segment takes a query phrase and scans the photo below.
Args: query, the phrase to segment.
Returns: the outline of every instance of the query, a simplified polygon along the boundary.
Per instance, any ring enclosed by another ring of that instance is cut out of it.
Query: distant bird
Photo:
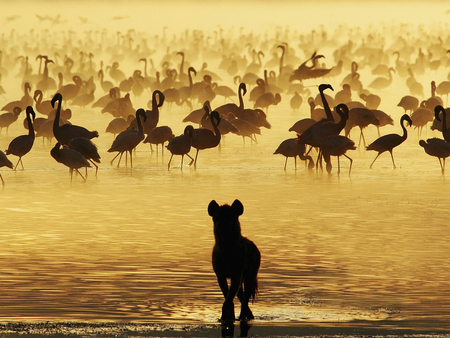
[[[94,165],[96,169],[95,174],[97,176],[98,169],[98,165],[95,163],[100,163],[100,156],[98,152],[97,146],[90,140],[82,137],[77,137],[69,141],[68,148],[78,151],[80,153],[89,161]]]
[[[377,156],[375,158],[369,167],[371,168],[376,160],[383,152],[388,151],[390,152],[394,169],[396,168],[393,155],[393,149],[405,141],[407,137],[407,131],[404,125],[404,121],[408,122],[410,127],[412,125],[412,121],[410,117],[405,113],[400,120],[400,124],[403,130],[403,135],[401,136],[397,134],[391,134],[385,135],[377,139],[367,147],[367,150],[374,150],[378,152]]]
[[[363,133],[363,129],[367,127],[368,125],[372,124],[376,126],[380,124],[379,120],[376,117],[374,113],[370,110],[366,108],[352,108],[349,112],[349,118],[345,127],[345,136],[348,137],[352,128],[357,125],[360,129],[360,136],[358,146],[359,148],[362,139],[365,147],[366,145],[365,137]]]
[[[335,94],[335,103],[337,104],[342,103],[346,103],[351,101],[352,99],[352,94],[350,84],[346,83],[345,82],[342,86],[343,89],[339,91]]]
[[[202,107],[198,109],[192,111],[181,121],[187,123],[189,122],[201,125],[201,120],[205,113],[203,106],[208,105],[210,108],[210,103],[209,101],[205,101]]]
[[[450,140],[450,128],[448,127],[447,126],[446,113],[447,113],[445,109],[440,105],[437,105],[435,108],[435,119],[441,122],[440,113],[442,113],[442,134],[445,140],[445,141],[449,142]]]
[[[390,115],[389,115],[382,111],[377,109],[370,109],[373,114],[378,122],[379,123],[374,125],[377,127],[378,135],[379,138],[380,136],[380,128],[387,125],[394,125],[393,120]]]
[[[38,112],[44,115],[48,116],[49,114],[53,109],[52,105],[51,104],[51,100],[49,100],[43,101],[43,94],[41,90],[35,90],[33,98],[34,98],[36,104],[35,105],[37,112]]]
[[[227,120],[233,124],[238,130],[237,135],[242,136],[245,146],[245,137],[246,137],[250,138],[252,143],[253,142],[258,143],[256,137],[256,135],[260,135],[261,133],[260,128],[249,122],[241,118],[236,117],[232,112],[228,113]]]
[[[293,131],[300,135],[304,132],[310,127],[317,122],[316,120],[309,118],[304,118],[294,123],[294,124],[289,130],[289,131]]]
[[[118,117],[113,119],[108,125],[105,131],[114,135],[115,139],[116,135],[125,130],[129,127],[131,122],[135,119],[133,115],[129,115],[127,119],[125,119],[122,117]]]
[[[32,107],[28,106],[26,109],[26,116],[28,124],[28,128],[29,132],[28,135],[22,135],[15,138],[11,141],[9,145],[7,150],[5,151],[6,155],[14,155],[19,157],[18,161],[14,168],[15,171],[20,162],[23,170],[24,169],[22,159],[22,157],[28,153],[31,149],[34,143],[35,138],[35,134],[33,124],[35,117],[35,113]]]
[[[420,138],[423,129],[428,123],[433,121],[434,115],[433,111],[425,107],[426,101],[422,101],[421,106],[416,109],[415,109],[411,115],[412,125],[416,128],[418,129],[418,134]]]
[[[374,109],[378,109],[379,106],[381,102],[381,100],[380,96],[373,94],[369,94],[361,93],[360,96],[365,102],[365,106],[369,109],[373,110]]]
[[[144,140],[144,132],[141,117],[142,117],[145,123],[146,117],[147,119],[144,109],[141,108],[136,111],[136,115],[137,125],[138,129],[128,129],[119,134],[115,139],[112,144],[108,152],[119,152],[111,161],[111,165],[116,158],[120,155],[120,156],[117,166],[118,168],[122,157],[124,152],[128,152],[130,155],[130,162],[132,168],[132,151],[140,142]]]
[[[434,111],[434,108],[438,105],[443,105],[443,101],[440,96],[436,96],[436,86],[435,81],[431,81],[431,97],[426,100],[425,107],[431,110],[432,111]]]
[[[90,164],[83,155],[76,151],[72,149],[65,147],[61,148],[61,145],[58,141],[55,146],[51,150],[51,156],[58,162],[63,164],[68,167],[70,172],[71,178],[71,183],[73,176],[73,169],[82,177],[84,182],[86,181],[86,178],[80,173],[78,169],[85,167],[90,167]]]
[[[450,154],[450,144],[444,140],[437,138],[431,138],[426,141],[422,140],[419,141],[420,146],[422,146],[428,155],[437,157],[439,161],[441,167],[442,175],[444,175],[445,169],[445,160]]]
[[[10,168],[13,169],[13,165],[12,163],[7,157],[4,152],[0,150],[0,167],[1,167],[5,166]],[[2,186],[6,185],[5,184],[5,183],[1,174],[0,173],[0,178],[2,182]]]
[[[19,115],[22,111],[22,108],[18,107],[14,107],[12,112],[4,113],[0,115],[0,133],[3,128],[6,128],[6,132],[8,135],[8,132],[9,126],[17,120]]]
[[[98,72],[98,78],[99,76],[101,86],[104,92],[107,93],[114,87],[114,84],[110,81],[104,81],[104,73],[102,69],[101,68]]]
[[[161,144],[162,148],[162,154],[164,147],[164,143],[167,142],[171,141],[175,136],[172,131],[172,129],[168,126],[157,126],[148,133],[147,137],[144,139],[143,143],[149,143],[150,145],[151,151],[153,151],[152,146],[153,143],[154,145],[155,143],[157,152],[158,152],[158,145]]]
[[[83,137],[89,139],[99,136],[97,131],[90,131],[83,127],[75,125],[69,124],[60,125],[61,106],[63,97],[60,93],[56,93],[52,99],[52,106],[55,107],[56,102],[59,101],[55,118],[53,122],[53,132],[56,139],[63,145],[68,145],[71,139],[78,137]]]
[[[286,157],[285,161],[284,170],[286,170],[288,158],[293,156],[295,163],[295,169],[297,169],[297,155],[302,160],[306,161],[309,160],[308,169],[312,169],[314,166],[314,162],[311,156],[305,154],[306,149],[305,145],[301,143],[297,143],[297,138],[291,138],[283,141],[278,147],[273,154],[280,154]]]
[[[126,77],[123,71],[119,69],[119,64],[118,62],[114,62],[110,68],[108,65],[107,70],[109,69],[109,74],[113,80],[114,79],[117,82],[115,83],[119,83],[122,81],[126,79]]]
[[[323,140],[320,145],[320,149],[323,157],[326,163],[326,169],[329,175],[331,175],[332,166],[331,161],[331,156],[337,156],[338,162],[338,176],[340,173],[340,166],[339,157],[342,155],[350,160],[349,176],[350,176],[352,167],[353,160],[345,153],[349,150],[354,150],[356,149],[354,141],[353,141],[346,137],[341,135],[332,135]]]
[[[410,114],[416,109],[419,107],[419,99],[413,96],[408,95],[403,97],[402,98],[398,104],[397,106],[401,107],[403,108],[405,113],[409,112],[410,110]]]
[[[328,74],[332,70],[330,69],[315,68],[317,64],[317,60],[325,57],[322,55],[317,55],[315,51],[311,57],[301,64],[290,76],[289,81],[298,80],[302,82],[303,80],[322,77]],[[306,64],[311,61],[312,65],[310,67]]]
[[[183,134],[172,139],[167,145],[167,149],[172,153],[168,164],[168,168],[170,171],[170,165],[173,155],[182,155],[181,164],[181,170],[183,166],[184,155],[188,156],[191,160],[190,165],[195,160],[188,154],[191,148],[192,140],[192,136],[194,128],[190,125],[185,127]]]
[[[76,106],[78,106],[82,108],[86,108],[85,107],[93,102],[95,98],[94,95],[95,89],[90,89],[92,90],[88,93],[82,94],[74,98],[71,104],[71,105]]]
[[[199,150],[202,150],[217,147],[221,140],[221,134],[218,126],[220,123],[221,119],[217,111],[210,112],[210,118],[214,131],[209,130],[211,129],[202,128],[194,129],[192,136],[192,142],[191,146],[197,150],[196,155],[194,161],[194,168],[196,168],[197,161]],[[205,113],[209,115],[209,108],[204,105]]]
[[[375,89],[380,90],[384,89],[390,86],[393,80],[392,73],[393,72],[395,72],[395,70],[392,66],[391,68],[390,66],[388,74],[388,78],[384,77],[379,77],[375,79],[370,83],[368,87]]]
[[[266,112],[268,111],[268,107],[271,105],[277,105],[280,101],[281,103],[281,95],[278,93],[274,94],[270,92],[267,92],[257,98],[254,104],[254,108],[266,108]]]
[[[301,95],[300,95],[296,90],[294,95],[290,100],[290,106],[296,113],[298,110],[301,106],[303,102],[303,99]]]
[[[24,85],[24,95],[20,100],[12,101],[3,106],[1,110],[4,111],[13,111],[14,107],[19,107],[22,109],[20,110],[25,110],[27,106],[32,106],[33,104],[33,99],[30,95],[29,93],[31,89],[31,86],[27,81]]]
[[[446,105],[448,101],[448,96],[450,93],[450,81],[443,81],[437,86],[436,91],[436,93],[440,95],[445,95],[446,97]]]
[[[59,88],[57,92],[58,93],[63,97],[65,98],[66,102],[74,99],[78,94],[81,88],[82,84],[82,79],[77,75],[73,75],[72,79],[74,83],[70,83]]]

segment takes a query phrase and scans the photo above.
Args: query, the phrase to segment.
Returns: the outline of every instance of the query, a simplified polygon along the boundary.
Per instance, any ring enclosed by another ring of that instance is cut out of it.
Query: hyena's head
[[[235,237],[239,237],[241,234],[241,230],[239,220],[239,216],[243,214],[244,208],[241,202],[236,199],[231,206],[227,204],[220,206],[218,204],[214,199],[209,203],[208,210],[208,214],[213,218],[214,228],[214,233],[216,241],[222,239],[226,240],[230,240]]]

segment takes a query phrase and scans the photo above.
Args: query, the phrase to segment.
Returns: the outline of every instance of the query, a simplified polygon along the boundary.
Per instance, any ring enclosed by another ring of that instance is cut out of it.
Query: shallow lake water
[[[299,112],[292,112],[286,95],[280,104],[269,108],[268,119],[273,128],[263,129],[256,145],[234,135],[224,136],[220,148],[201,151],[196,169],[187,165],[180,169],[180,156],[174,156],[171,169],[167,169],[170,152],[151,153],[147,144],[139,144],[133,156],[133,167],[122,162],[119,168],[109,163],[116,153],[107,153],[114,137],[104,131],[112,116],[97,109],[72,107],[72,122],[100,132],[100,137],[94,140],[102,157],[97,178],[93,169],[89,169],[86,184],[75,174],[71,184],[69,170],[50,156],[51,145],[37,138],[32,151],[23,158],[24,170],[0,169],[6,185],[0,192],[0,286],[0,321],[56,321],[192,323],[215,323],[220,316],[222,297],[211,266],[211,253],[214,242],[211,219],[207,212],[208,203],[214,199],[221,205],[238,199],[244,204],[244,214],[240,217],[243,235],[253,240],[263,254],[259,278],[260,290],[252,309],[258,323],[343,323],[362,322],[374,327],[382,323],[413,328],[449,329],[450,305],[450,267],[448,243],[450,234],[447,213],[449,203],[450,181],[440,170],[438,160],[427,155],[419,145],[417,130],[408,127],[409,137],[394,153],[397,168],[393,169],[389,153],[381,155],[372,168],[368,168],[376,154],[361,147],[347,153],[354,161],[350,177],[348,159],[341,158],[341,174],[337,175],[337,163],[334,157],[332,177],[325,172],[307,169],[300,160],[295,170],[292,158],[284,171],[284,156],[272,154],[282,140],[296,136],[287,131],[297,120],[309,116],[309,107],[304,103]],[[395,125],[381,128],[381,134],[401,133],[399,120],[404,111],[397,104],[402,96],[408,94],[403,79],[396,77],[391,87],[378,93],[384,99],[380,108],[393,117]],[[186,124],[180,121],[190,112],[189,108],[163,105],[159,125],[170,125],[176,135],[181,134]],[[13,138],[24,133],[22,113],[19,120],[0,135],[0,146],[3,151]],[[0,99],[0,106],[21,95],[17,79],[2,80],[7,96]],[[433,79],[443,80],[448,72],[446,68],[441,74],[425,73],[421,79],[426,84]],[[377,138],[377,128],[370,126],[364,131],[368,144]],[[132,99],[135,108],[145,107],[151,94]],[[427,128],[421,138],[443,136]],[[339,90],[341,78],[324,80]],[[319,82],[310,80],[312,94],[316,95]],[[359,135],[355,128],[349,136],[357,141]],[[245,96],[246,107],[252,105]]]

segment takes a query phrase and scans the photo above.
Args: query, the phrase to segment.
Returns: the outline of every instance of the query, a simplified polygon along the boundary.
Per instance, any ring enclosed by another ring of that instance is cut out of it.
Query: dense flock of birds
[[[24,128],[29,130],[11,140],[5,152],[0,152],[0,166],[24,169],[22,158],[31,151],[36,137],[42,137],[51,142],[56,141],[50,152],[51,157],[74,171],[86,180],[79,169],[94,166],[97,172],[101,157],[93,141],[100,133],[71,123],[72,112],[81,110],[112,115],[110,123],[101,129],[115,136],[108,152],[116,152],[119,166],[124,152],[132,167],[133,151],[141,142],[170,150],[169,170],[174,155],[181,155],[181,169],[185,155],[196,168],[199,151],[219,146],[222,135],[235,134],[256,144],[262,128],[271,129],[271,123],[277,123],[277,104],[289,102],[291,111],[310,111],[310,117],[300,119],[288,130],[296,136],[281,142],[274,153],[286,156],[285,170],[288,157],[304,159],[309,169],[321,167],[324,160],[328,174],[332,172],[331,156],[336,156],[340,173],[339,157],[344,156],[352,162],[347,152],[361,146],[378,152],[370,167],[382,153],[389,152],[395,169],[393,150],[407,139],[407,127],[436,129],[442,131],[443,138],[430,138],[419,143],[429,155],[437,157],[444,174],[445,160],[450,154],[450,131],[444,107],[450,92],[450,34],[431,35],[421,30],[412,34],[407,27],[392,27],[383,34],[339,27],[330,35],[323,28],[301,35],[279,27],[270,34],[240,31],[237,37],[220,28],[210,33],[195,30],[168,37],[164,28],[161,35],[150,35],[132,30],[110,34],[105,31],[85,31],[80,35],[72,31],[32,31],[22,35],[13,30],[0,41],[0,94],[9,97],[20,90],[23,94],[3,106],[0,118],[0,132],[19,120],[20,112],[25,111]],[[380,127],[395,124],[390,115],[379,109],[386,91],[404,93],[398,95],[398,106],[405,110],[399,122],[404,133],[381,135]],[[160,109],[174,110],[174,103],[184,114],[182,121],[187,124],[183,134],[175,136],[170,126],[159,125]],[[379,138],[367,145],[363,130],[370,125],[377,126]],[[349,136],[353,127],[360,128],[358,146]],[[392,89],[394,81],[404,83],[404,88]],[[6,155],[18,156],[15,166]],[[311,148],[318,152],[317,160],[311,157]],[[146,102],[146,107],[136,106],[133,102]],[[438,81],[420,80],[434,76]],[[189,153],[193,147],[196,153],[194,158]]]

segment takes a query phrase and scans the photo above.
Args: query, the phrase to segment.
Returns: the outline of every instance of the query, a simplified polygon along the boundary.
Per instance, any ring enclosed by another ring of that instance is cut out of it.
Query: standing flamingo
[[[65,165],[70,168],[71,181],[72,183],[73,174],[73,170],[76,170],[78,174],[82,177],[84,182],[86,181],[86,178],[80,173],[78,169],[85,167],[90,167],[89,163],[83,155],[76,151],[72,149],[65,147],[61,148],[61,145],[58,141],[55,146],[51,150],[51,155],[56,161]]]
[[[8,155],[12,154],[19,157],[18,161],[14,168],[15,171],[20,161],[23,170],[24,169],[22,159],[22,157],[28,153],[31,149],[34,143],[35,138],[35,134],[33,124],[35,117],[35,113],[32,107],[28,106],[26,109],[26,117],[28,124],[28,128],[29,132],[28,135],[22,135],[15,138],[9,143],[8,149],[4,152]]]
[[[294,157],[295,165],[295,169],[297,169],[297,163],[296,159],[298,155],[302,161],[309,160],[308,169],[312,169],[314,166],[314,162],[311,156],[305,154],[305,148],[306,150],[305,144],[299,143],[297,142],[297,138],[292,138],[282,141],[282,142],[275,151],[274,154],[281,154],[286,157],[285,161],[284,170],[286,171],[287,162],[289,157]]]
[[[342,155],[349,159],[350,161],[349,175],[350,177],[353,160],[346,154],[347,150],[354,150],[356,149],[354,141],[353,141],[346,137],[341,135],[331,135],[322,141],[320,145],[320,149],[322,153],[324,159],[326,163],[326,169],[329,175],[331,175],[332,166],[330,156],[337,156],[338,162],[338,176],[340,173],[340,166],[339,157]]]
[[[407,131],[404,125],[404,121],[408,122],[410,127],[412,125],[412,121],[410,117],[405,113],[400,120],[400,124],[403,130],[403,135],[401,136],[397,134],[390,134],[382,136],[369,145],[366,149],[369,150],[374,150],[378,152],[377,156],[375,158],[369,167],[371,168],[376,160],[383,152],[388,151],[390,152],[394,169],[396,168],[393,155],[393,148],[399,145],[404,142],[407,138]]]
[[[191,160],[190,165],[195,160],[188,154],[191,148],[192,142],[192,136],[194,128],[190,125],[185,127],[183,134],[174,138],[168,143],[167,148],[172,154],[169,161],[168,166],[168,170],[170,170],[170,165],[173,155],[182,155],[181,164],[181,168],[182,170],[183,164],[184,155],[187,155]]]
[[[60,93],[56,93],[52,99],[52,106],[55,107],[56,102],[59,102],[56,113],[53,123],[53,132],[56,139],[63,145],[68,145],[71,139],[78,137],[83,137],[89,139],[100,136],[97,131],[90,131],[83,127],[75,125],[69,124],[64,124],[60,126],[60,120],[62,101],[63,97]]]
[[[124,152],[129,152],[130,156],[131,168],[132,166],[132,151],[144,138],[144,133],[142,121],[140,120],[141,115],[145,123],[146,117],[145,110],[141,108],[136,111],[136,118],[137,122],[138,130],[134,129],[128,129],[119,134],[113,142],[108,152],[113,152],[117,151],[119,153],[110,161],[111,165],[117,156],[121,155],[120,156],[117,166],[118,168],[120,163],[122,156]]]
[[[446,116],[446,111],[441,105],[437,105],[435,108],[435,119],[439,121],[441,121],[440,114],[441,111],[442,113],[442,134],[445,140],[448,142],[450,141],[450,129],[447,125]]]
[[[192,136],[192,144],[191,146],[197,149],[195,158],[194,163],[194,168],[196,168],[197,159],[199,150],[213,148],[219,145],[221,138],[221,133],[218,126],[221,120],[218,111],[214,111],[210,113],[210,118],[214,131],[214,132],[206,128],[202,128],[194,129]],[[209,113],[209,108],[205,105],[204,107],[205,111],[205,115]]]
[[[97,146],[90,140],[82,137],[78,137],[71,140],[68,145],[69,148],[77,151],[80,153],[89,161],[95,166],[96,170],[95,174],[97,178],[98,166],[94,162],[100,163],[100,156],[98,152]]]
[[[419,140],[419,145],[423,147],[425,151],[428,155],[437,157],[439,161],[441,168],[442,175],[444,175],[445,167],[445,160],[450,154],[450,144],[444,140],[437,138],[431,138],[426,140]]]
[[[7,157],[4,152],[0,150],[0,167],[1,167],[5,166],[10,168],[13,169],[13,165],[12,163]],[[6,185],[5,184],[5,183],[1,174],[0,173],[0,178],[2,182],[2,186]]]

